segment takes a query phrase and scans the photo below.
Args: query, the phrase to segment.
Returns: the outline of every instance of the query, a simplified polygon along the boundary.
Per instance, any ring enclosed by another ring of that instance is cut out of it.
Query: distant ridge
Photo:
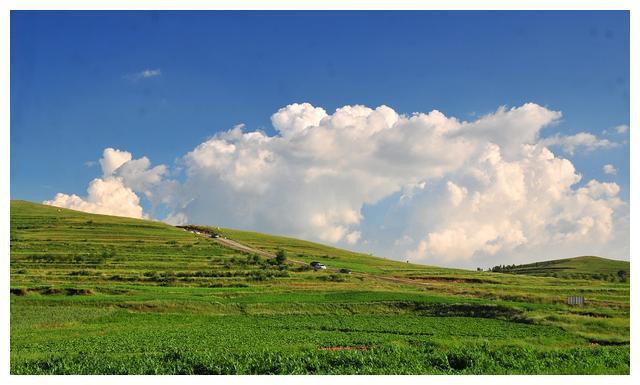
[[[356,271],[384,275],[420,273],[439,274],[467,274],[469,270],[424,265],[397,261],[308,241],[287,237],[256,232],[204,226],[197,226],[206,229],[213,229],[222,235],[272,254],[279,250],[285,250],[294,258],[307,262],[318,261],[336,268],[346,268]],[[12,221],[17,215],[26,219],[47,221],[48,232],[87,238],[95,236],[97,229],[82,228],[81,226],[66,227],[56,219],[61,216],[80,224],[87,222],[105,223],[114,228],[109,230],[109,234],[115,232],[124,236],[135,238],[140,227],[145,227],[164,237],[183,237],[185,232],[162,222],[81,212],[22,200],[11,200],[11,211]],[[535,262],[527,264],[494,266],[493,272],[566,278],[614,280],[622,278],[620,272],[624,270],[624,278],[628,279],[630,272],[630,261],[615,260],[594,256],[581,256],[570,258]]]
[[[630,270],[630,261],[616,260],[594,256],[580,256],[571,258],[543,261],[520,265],[495,266],[491,271],[515,274],[519,274],[543,276],[550,276],[566,278],[590,278],[611,280],[616,278],[621,279],[625,279],[629,276]]]

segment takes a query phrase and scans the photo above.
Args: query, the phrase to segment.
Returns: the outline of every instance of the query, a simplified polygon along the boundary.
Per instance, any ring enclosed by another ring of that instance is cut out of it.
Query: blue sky
[[[213,135],[243,122],[248,130],[263,130],[268,135],[278,135],[270,120],[272,114],[288,104],[307,102],[330,113],[344,105],[388,106],[401,114],[439,110],[447,116],[471,121],[496,111],[499,106],[518,107],[529,101],[563,114],[561,119],[540,129],[540,136],[572,135],[582,131],[619,144],[614,148],[563,154],[583,177],[581,185],[592,179],[619,184],[621,200],[629,200],[629,158],[628,133],[618,134],[611,128],[629,124],[629,14],[621,11],[589,12],[210,12],[13,12],[11,18],[11,198],[43,201],[60,192],[84,195],[89,181],[101,174],[97,161],[106,147],[130,151],[135,159],[146,155],[153,164],[165,164],[182,181],[176,161]],[[386,208],[364,207],[370,217],[384,218]],[[612,164],[617,170],[616,175],[603,174],[604,164]],[[160,70],[156,76],[142,77],[144,71]]]

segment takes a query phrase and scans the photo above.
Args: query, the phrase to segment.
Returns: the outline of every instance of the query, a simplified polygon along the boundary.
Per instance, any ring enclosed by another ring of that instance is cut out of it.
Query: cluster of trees
[[[511,265],[498,265],[491,268],[490,269],[491,272],[510,272],[520,267],[521,266],[513,264]]]

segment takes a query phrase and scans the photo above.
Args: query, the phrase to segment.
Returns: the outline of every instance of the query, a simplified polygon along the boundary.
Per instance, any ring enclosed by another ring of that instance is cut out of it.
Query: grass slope
[[[403,272],[420,272],[429,271],[434,273],[451,272],[460,272],[456,269],[449,269],[413,264],[382,258],[367,254],[350,251],[308,241],[288,237],[278,236],[248,231],[244,231],[224,228],[220,229],[209,227],[212,231],[217,232],[224,236],[238,241],[252,247],[274,253],[278,250],[284,250],[296,259],[308,262],[317,261],[338,268],[346,268],[361,272],[383,274]]]
[[[157,374],[374,373],[378,374],[471,373],[523,373],[624,374],[629,372],[629,283],[516,275],[447,269],[396,262],[292,239],[224,229],[229,238],[265,250],[286,249],[292,258],[317,259],[336,267],[349,267],[360,274],[348,275],[309,271],[298,264],[277,265],[267,259],[223,247],[212,240],[157,222],[90,214],[19,201],[11,201],[11,321],[11,372],[15,374]],[[578,293],[586,297],[585,307],[571,307],[563,303],[567,295]]]
[[[625,276],[628,276],[630,271],[630,263],[627,261],[615,260],[593,256],[583,256],[579,257],[545,261],[522,265],[518,265],[509,269],[508,273],[574,278],[589,277],[599,279],[614,279],[618,277],[620,271],[625,272]]]

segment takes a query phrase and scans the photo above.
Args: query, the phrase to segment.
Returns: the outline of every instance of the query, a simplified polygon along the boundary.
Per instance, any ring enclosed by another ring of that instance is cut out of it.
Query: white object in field
[[[567,299],[567,304],[572,305],[584,305],[584,297],[582,296],[569,296]]]

